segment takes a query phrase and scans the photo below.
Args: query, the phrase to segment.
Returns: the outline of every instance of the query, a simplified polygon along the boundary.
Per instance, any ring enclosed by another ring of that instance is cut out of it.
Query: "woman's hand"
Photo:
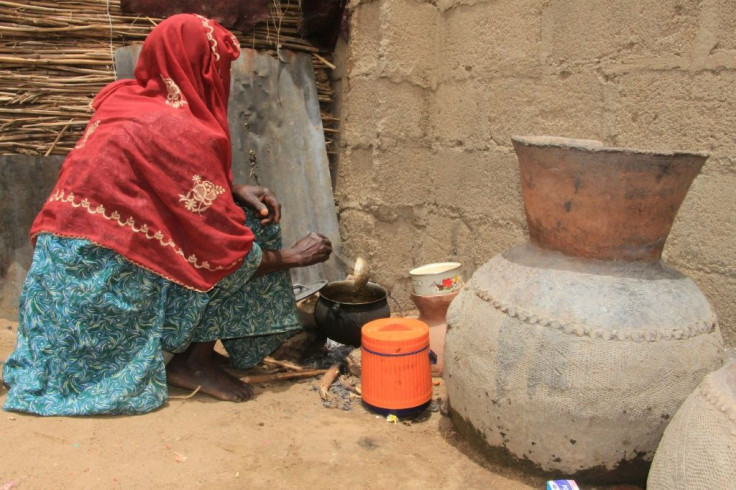
[[[297,260],[297,267],[302,267],[324,262],[329,259],[332,251],[332,246],[330,240],[325,236],[316,232],[312,232],[307,235],[298,241],[291,247],[290,252],[294,254]]]
[[[269,273],[288,269],[296,267],[303,267],[326,261],[329,258],[332,251],[332,246],[330,241],[326,236],[312,232],[307,235],[295,243],[292,247],[282,250],[262,250],[262,260],[255,274],[257,276],[261,276]]]
[[[281,209],[281,205],[274,194],[270,189],[263,187],[248,185],[233,185],[233,195],[236,201],[253,209],[261,216],[260,221],[261,225],[276,224],[280,223]]]

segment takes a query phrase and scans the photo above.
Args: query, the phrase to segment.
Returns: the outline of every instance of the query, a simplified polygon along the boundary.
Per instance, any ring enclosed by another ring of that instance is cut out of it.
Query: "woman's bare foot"
[[[217,351],[213,351],[213,361],[216,366],[225,368],[229,366],[230,364],[230,359],[229,357],[219,353]]]
[[[200,391],[222,400],[241,402],[249,400],[253,397],[253,390],[250,385],[229,374],[214,364],[213,355],[214,341],[204,343],[194,343],[183,353],[175,355],[166,367],[167,375],[167,381],[170,385],[192,390],[200,386]]]

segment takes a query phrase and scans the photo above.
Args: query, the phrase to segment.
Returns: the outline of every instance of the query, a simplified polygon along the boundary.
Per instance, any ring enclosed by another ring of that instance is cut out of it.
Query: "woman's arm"
[[[259,276],[278,271],[298,267],[303,267],[326,261],[330,256],[332,249],[330,240],[326,236],[313,232],[307,235],[298,241],[291,247],[287,249],[277,250],[263,250],[261,263],[256,271],[255,276]]]

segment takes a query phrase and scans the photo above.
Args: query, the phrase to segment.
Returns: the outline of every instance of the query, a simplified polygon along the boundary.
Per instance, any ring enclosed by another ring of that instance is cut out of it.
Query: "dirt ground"
[[[138,416],[46,418],[1,411],[0,419],[0,489],[95,488],[305,488],[427,488],[544,489],[544,481],[520,478],[499,468],[492,469],[456,435],[449,420],[438,411],[426,411],[409,425],[390,423],[363,408],[358,400],[351,401],[349,411],[342,402],[335,408],[325,408],[315,388],[315,379],[258,385],[256,399],[242,404],[217,401],[205,395],[173,400],[154,413]],[[0,361],[4,361],[14,348],[17,323],[0,318]],[[444,396],[444,385],[435,387],[435,398]],[[8,390],[0,387],[0,404],[4,403]],[[183,396],[186,392],[172,388],[170,395]]]

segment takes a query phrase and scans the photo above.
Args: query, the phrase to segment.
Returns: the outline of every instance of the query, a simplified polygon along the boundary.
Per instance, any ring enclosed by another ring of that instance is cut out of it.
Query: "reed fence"
[[[96,93],[106,84],[114,81],[114,49],[142,41],[160,19],[126,14],[121,11],[119,0],[26,1],[22,3],[0,0],[0,154],[63,155],[73,148],[91,115],[89,105]],[[244,47],[250,47],[275,56],[280,48],[309,53],[312,57],[325,130],[328,152],[332,154],[336,120],[329,110],[334,95],[328,71],[335,67],[330,63],[330,54],[323,52],[299,35],[298,28],[301,17],[298,0],[274,0],[268,20],[259,24],[249,33],[234,32]]]

